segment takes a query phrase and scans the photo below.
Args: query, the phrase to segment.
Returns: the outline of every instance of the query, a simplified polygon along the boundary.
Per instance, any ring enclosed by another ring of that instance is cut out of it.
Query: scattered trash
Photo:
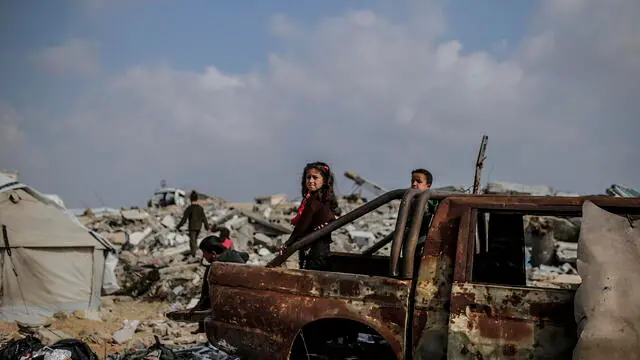
[[[15,339],[6,344],[0,351],[0,359],[13,360],[20,360],[25,356],[30,354],[38,350],[43,347],[42,342],[37,338],[33,336],[29,336],[19,339]]]

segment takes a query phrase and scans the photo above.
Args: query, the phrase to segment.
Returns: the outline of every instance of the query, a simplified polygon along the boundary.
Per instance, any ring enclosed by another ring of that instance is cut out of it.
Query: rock
[[[113,244],[118,245],[122,245],[126,243],[129,239],[129,236],[127,232],[123,231],[119,231],[111,234],[107,237],[109,241]]]
[[[260,248],[259,250],[258,248],[258,255],[263,256],[269,256],[273,254],[267,249],[265,248]]]

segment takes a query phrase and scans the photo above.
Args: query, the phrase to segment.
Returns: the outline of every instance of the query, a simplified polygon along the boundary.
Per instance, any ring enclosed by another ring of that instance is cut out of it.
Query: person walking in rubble
[[[198,199],[198,195],[195,190],[190,193],[190,199],[191,203],[185,210],[182,218],[176,227],[178,231],[188,219],[188,231],[190,242],[189,240],[191,256],[195,257],[198,248],[197,245],[197,239],[200,233],[203,223],[205,230],[209,230],[209,226],[203,207],[197,203]]]
[[[211,266],[210,264],[216,262],[246,263],[249,257],[248,253],[235,251],[225,246],[223,240],[216,236],[212,235],[203,239],[199,246],[203,253],[203,259],[209,263],[206,267],[202,284],[200,298],[197,304],[192,308],[188,310],[190,314],[196,311],[208,310],[211,306],[210,289],[208,279]],[[204,333],[204,321],[200,321],[198,329],[191,333],[193,334]]]
[[[334,190],[334,177],[328,165],[323,162],[314,162],[306,165],[303,171],[301,185],[302,200],[297,215],[290,221],[294,226],[294,230],[289,238],[280,249],[281,254],[288,247],[292,245],[319,227],[335,219],[334,209],[338,208],[337,201]],[[329,257],[331,238],[331,234],[327,234],[312,244],[307,254],[302,249],[299,253],[299,263],[301,269],[318,270],[325,270],[329,268]]]

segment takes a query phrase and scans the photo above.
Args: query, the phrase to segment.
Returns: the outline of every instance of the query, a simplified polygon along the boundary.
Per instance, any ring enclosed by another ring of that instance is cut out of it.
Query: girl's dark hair
[[[225,251],[225,249],[219,237],[212,235],[205,238],[200,242],[199,246],[200,250],[213,253],[220,254]]]
[[[226,239],[230,237],[230,230],[228,228],[224,227],[220,230],[220,237],[222,240]]]
[[[329,166],[323,162],[313,162],[306,165],[302,174],[301,185],[301,190],[302,198],[305,198],[308,192],[306,185],[306,176],[309,169],[314,169],[320,172],[323,177],[324,183],[322,187],[319,191],[320,201],[329,203],[332,209],[338,208],[338,204],[334,188],[334,176]]]
[[[198,199],[198,194],[194,189],[190,194],[190,201],[193,202],[197,201]]]

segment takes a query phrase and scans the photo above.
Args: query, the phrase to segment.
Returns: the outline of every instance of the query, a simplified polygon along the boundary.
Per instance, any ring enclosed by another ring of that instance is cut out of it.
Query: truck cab
[[[390,191],[339,218],[325,227],[303,238],[264,267],[214,262],[210,270],[211,311],[205,314],[205,328],[209,342],[246,359],[528,359],[538,358],[570,359],[577,339],[572,302],[577,284],[569,284],[561,288],[544,288],[528,283],[526,273],[524,220],[531,216],[579,217],[585,199],[611,212],[623,214],[640,213],[640,199],[623,199],[600,196],[590,197],[548,197],[450,194],[410,189],[400,189]],[[287,269],[281,266],[294,252],[307,247],[319,238],[394,200],[401,200],[394,232],[360,254],[332,252],[330,271]],[[418,246],[418,235],[428,200],[438,200],[439,204],[431,221],[425,246]],[[392,248],[388,256],[375,253],[389,242]]]

